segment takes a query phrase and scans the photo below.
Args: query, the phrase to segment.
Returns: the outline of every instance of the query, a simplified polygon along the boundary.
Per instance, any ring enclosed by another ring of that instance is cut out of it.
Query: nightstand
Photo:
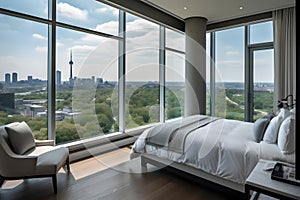
[[[269,171],[265,171],[264,168],[267,162],[271,162],[276,163],[274,161],[260,160],[259,161],[247,179],[245,185],[245,190],[248,198],[249,196],[250,198],[250,191],[257,191],[255,192],[266,194],[266,195],[281,199],[300,199],[300,187],[271,179],[271,170]]]

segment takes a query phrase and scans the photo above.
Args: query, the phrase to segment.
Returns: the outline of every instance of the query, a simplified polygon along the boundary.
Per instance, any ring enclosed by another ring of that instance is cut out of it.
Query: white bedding
[[[277,147],[277,145],[264,143],[265,142],[256,143],[252,137],[253,123],[243,122],[234,120],[220,119],[191,132],[187,137],[185,143],[185,153],[180,153],[171,151],[168,149],[151,144],[147,144],[147,137],[149,129],[145,130],[140,136],[134,144],[131,151],[131,159],[143,153],[152,153],[159,157],[174,161],[198,168],[207,172],[244,185],[246,179],[260,158],[267,159],[273,159],[292,162],[293,156],[284,156]]]

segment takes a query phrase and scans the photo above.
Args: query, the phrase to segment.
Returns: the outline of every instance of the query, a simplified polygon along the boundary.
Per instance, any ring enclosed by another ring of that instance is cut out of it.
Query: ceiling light
[[[184,10],[187,10],[189,8],[186,6],[184,6]]]
[[[239,9],[242,10],[245,8],[242,6],[240,6]]]

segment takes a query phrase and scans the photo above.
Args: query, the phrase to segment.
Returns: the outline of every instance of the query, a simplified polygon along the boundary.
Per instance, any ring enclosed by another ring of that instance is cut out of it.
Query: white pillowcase
[[[288,117],[282,122],[282,123],[279,130],[278,137],[278,146],[280,150],[281,150],[283,154],[289,154],[294,152],[295,150],[295,117],[296,116],[292,115]]]
[[[296,107],[295,107],[291,109],[290,112],[292,113],[296,113]]]
[[[287,117],[291,115],[291,114],[289,111],[289,110],[282,108],[277,116],[274,117],[270,122],[266,130],[264,135],[263,140],[264,141],[268,143],[274,144],[276,143],[279,130],[281,124]]]

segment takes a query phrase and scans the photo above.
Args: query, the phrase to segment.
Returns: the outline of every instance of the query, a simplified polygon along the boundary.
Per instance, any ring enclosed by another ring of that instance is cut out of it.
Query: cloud
[[[221,60],[216,62],[216,65],[219,66],[224,65],[222,66],[227,66],[231,67],[236,66],[243,66],[243,60],[241,59],[237,59],[235,60]]]
[[[45,37],[39,34],[35,33],[36,34],[32,34],[32,37],[36,39],[43,40],[47,40],[47,37]]]
[[[116,21],[109,21],[111,22],[104,23],[96,26],[95,30],[101,32],[109,33],[115,35],[119,34],[118,33],[118,27],[119,23]]]
[[[71,5],[66,3],[62,3],[62,2],[57,5],[58,15],[61,15],[70,19],[77,20],[87,20],[88,18],[88,11],[86,10],[82,10]]]
[[[108,11],[108,8],[106,7],[102,7],[104,8],[100,8],[96,9],[96,12],[99,13],[104,13]]]
[[[101,14],[110,12],[111,13],[115,16],[118,16],[119,14],[119,10],[115,8],[111,7],[104,7],[96,9],[96,12]]]
[[[173,48],[178,50],[185,51],[185,35],[177,32],[170,29],[166,29],[166,33],[167,41],[166,39],[167,44],[166,42],[167,47]],[[207,37],[206,39],[208,39]]]
[[[46,46],[37,46],[36,48],[35,46],[35,51],[40,52],[47,52],[47,50],[48,50]]]
[[[146,28],[146,29],[153,28],[158,28],[158,25],[146,20],[142,19],[136,19],[136,20],[129,22],[128,22],[126,27],[127,29],[127,31],[134,31],[139,30],[141,31]],[[147,32],[147,30],[144,30],[144,32]]]
[[[158,25],[155,24],[142,19],[138,19],[131,22],[127,23],[127,32],[126,30],[127,38],[127,47],[130,51],[131,50],[142,48],[158,48],[159,46],[159,29]]]
[[[56,43],[56,47],[60,47],[64,46],[64,44],[58,41]]]
[[[94,50],[95,50],[96,46],[84,45],[76,45],[71,48],[69,49],[72,49],[73,52],[76,52],[77,55],[85,55],[85,56]]]
[[[142,19],[138,19],[131,22],[127,23],[126,27],[127,29],[126,33],[128,37],[129,43],[130,41],[137,45],[137,47],[145,46],[152,47],[157,44],[158,44],[158,36],[159,32],[158,25],[155,24]],[[102,24],[98,24],[94,30],[97,31],[106,33],[114,35],[118,35],[118,25],[119,25],[118,21],[110,21]],[[86,42],[91,42],[91,43],[99,45],[99,43],[104,43],[107,39],[107,38],[94,35],[87,35],[82,38],[81,37],[81,41]]]
[[[240,52],[236,51],[227,51],[226,54],[226,56],[233,56],[240,55]]]
[[[106,23],[97,25],[95,29],[93,30],[106,33],[114,35],[117,35],[118,33],[118,22],[116,21],[111,21]],[[107,40],[107,38],[99,36],[93,35],[87,35],[82,38],[81,37],[81,41],[87,42],[91,42],[97,44],[98,46],[100,42],[101,43]]]

